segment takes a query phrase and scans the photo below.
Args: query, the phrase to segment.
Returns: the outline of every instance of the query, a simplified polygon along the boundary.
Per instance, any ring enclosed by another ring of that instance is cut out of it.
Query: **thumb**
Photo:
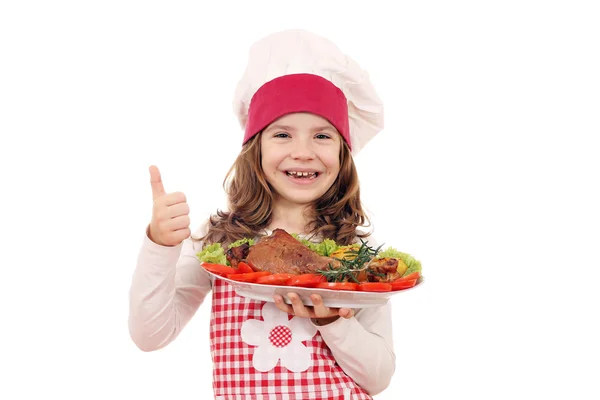
[[[156,166],[152,165],[149,169],[153,200],[155,200],[160,197],[166,194],[162,181],[160,171]]]

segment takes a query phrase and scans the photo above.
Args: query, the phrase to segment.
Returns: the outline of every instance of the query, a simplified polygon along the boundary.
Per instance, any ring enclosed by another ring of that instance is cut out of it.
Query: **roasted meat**
[[[272,273],[283,273],[298,274],[315,273],[319,270],[327,269],[330,264],[335,268],[340,266],[340,262],[331,258],[320,255],[308,248],[284,230],[276,228],[270,236],[262,238],[257,243],[250,247],[245,260],[255,271],[268,271]]]
[[[226,257],[230,264],[234,268],[238,268],[238,262],[245,260],[248,254],[249,249],[249,245],[247,243],[243,243],[242,245],[231,248],[226,251]]]
[[[227,250],[226,257],[232,267],[236,268],[240,261],[246,262],[255,271],[267,271],[273,273],[285,273],[298,275],[302,274],[315,273],[319,270],[329,270],[329,265],[336,269],[342,267],[342,263],[336,258],[322,256],[307,247],[284,230],[276,228],[271,235],[262,238],[253,245],[244,244]],[[356,277],[358,281],[385,282],[390,282],[402,276],[397,272],[398,260],[393,258],[372,259],[367,270],[360,272]],[[350,280],[347,276],[341,280],[346,281]],[[340,254],[339,257],[352,258]]]
[[[369,265],[369,271],[367,274],[367,280],[375,282],[391,282],[397,279],[401,276],[397,271],[398,265],[398,260],[393,258],[382,258],[380,259],[376,259],[371,261]]]

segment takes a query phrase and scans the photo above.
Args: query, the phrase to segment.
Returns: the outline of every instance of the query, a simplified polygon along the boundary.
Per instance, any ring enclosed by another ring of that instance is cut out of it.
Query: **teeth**
[[[316,177],[317,173],[315,172],[309,172],[303,171],[305,172],[293,171],[288,171],[287,174],[292,176],[301,177]]]

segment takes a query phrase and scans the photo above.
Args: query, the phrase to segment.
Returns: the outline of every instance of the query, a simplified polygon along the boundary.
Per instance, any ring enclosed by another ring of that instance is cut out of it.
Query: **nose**
[[[293,159],[302,160],[310,160],[314,158],[315,154],[310,143],[307,143],[303,140],[299,140],[294,143],[294,145],[290,155]]]

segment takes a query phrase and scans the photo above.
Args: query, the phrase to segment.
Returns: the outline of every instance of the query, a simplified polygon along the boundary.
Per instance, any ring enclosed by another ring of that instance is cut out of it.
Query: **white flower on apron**
[[[289,321],[288,314],[278,309],[274,303],[267,302],[261,310],[264,321],[251,319],[244,322],[241,329],[241,337],[246,344],[257,347],[254,352],[252,364],[256,370],[263,372],[269,371],[275,367],[280,359],[282,366],[293,372],[304,372],[311,366],[311,352],[302,342],[311,339],[317,332],[316,327],[306,318],[294,317]]]

